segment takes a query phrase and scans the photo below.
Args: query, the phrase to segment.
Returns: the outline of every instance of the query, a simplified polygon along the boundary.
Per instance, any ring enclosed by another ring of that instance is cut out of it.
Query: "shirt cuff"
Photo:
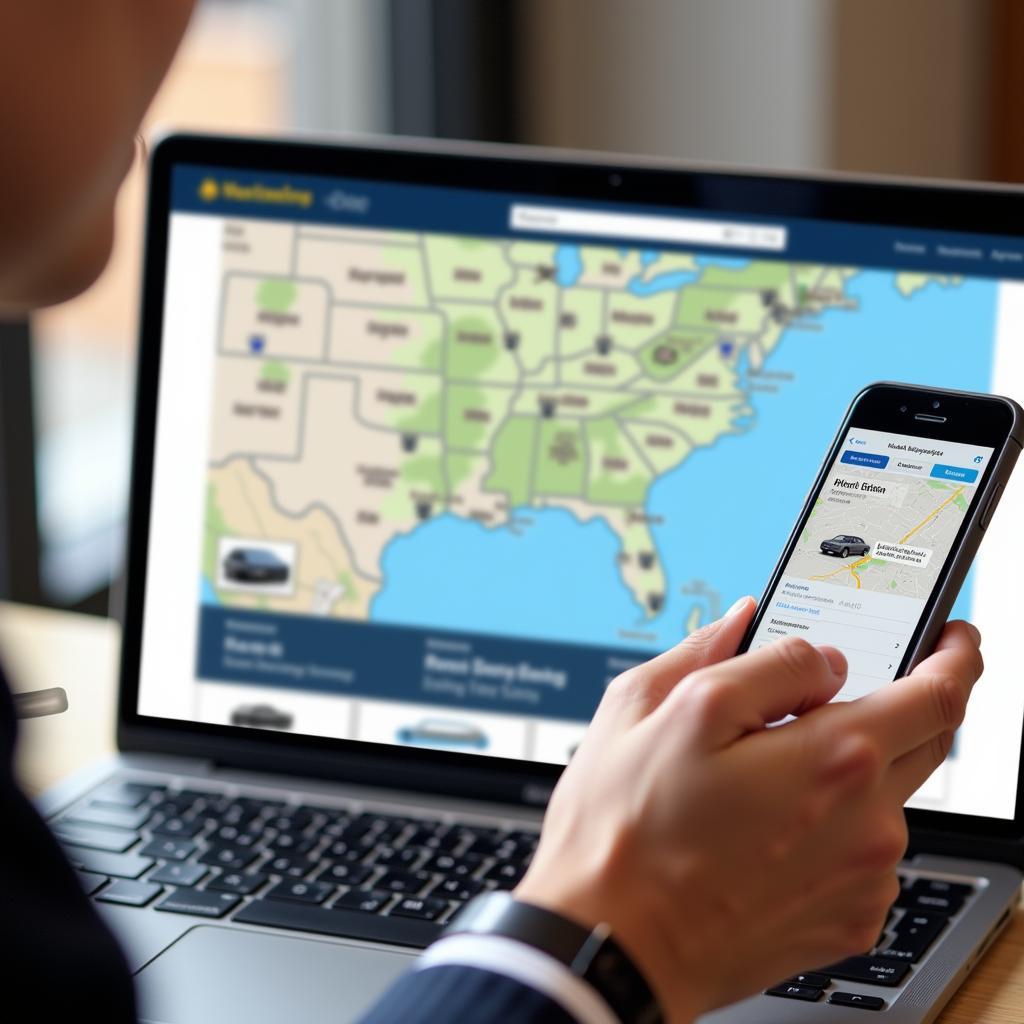
[[[428,948],[416,962],[413,969],[422,970],[432,967],[456,965],[477,968],[506,976],[541,993],[558,1004],[580,1024],[620,1024],[617,1017],[596,990],[555,958],[533,947],[504,936],[466,933],[443,938]]]

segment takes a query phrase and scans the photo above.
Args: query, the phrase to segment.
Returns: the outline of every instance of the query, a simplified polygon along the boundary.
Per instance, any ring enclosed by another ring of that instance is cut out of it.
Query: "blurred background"
[[[146,134],[158,127],[269,133],[293,130],[394,133],[604,149],[758,167],[851,171],[1024,182],[1024,5],[1017,0],[537,0],[201,0],[184,46],[149,116]],[[102,279],[86,296],[22,322],[0,326],[0,454],[0,598],[106,614],[120,573],[126,511],[144,179],[136,166],[120,198],[118,246]]]

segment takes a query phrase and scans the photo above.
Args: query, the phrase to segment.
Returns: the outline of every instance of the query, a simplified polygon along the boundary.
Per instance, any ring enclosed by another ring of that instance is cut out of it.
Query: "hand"
[[[753,612],[753,601],[744,599],[722,620],[699,631],[674,649],[618,677],[610,685],[588,732],[552,796],[537,853],[515,895],[592,926],[605,921],[650,981],[670,1021],[684,1022],[798,973],[871,948],[899,888],[894,870],[908,843],[902,805],[946,757],[973,684],[983,671],[977,629],[961,621],[948,624],[935,652],[908,677],[857,701],[828,704],[846,679],[846,663],[839,651],[792,638],[732,658]],[[797,719],[770,729],[765,726],[788,715]]]

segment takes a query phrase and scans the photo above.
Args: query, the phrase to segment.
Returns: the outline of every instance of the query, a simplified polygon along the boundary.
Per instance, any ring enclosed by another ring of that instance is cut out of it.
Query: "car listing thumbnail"
[[[849,677],[838,699],[857,698],[893,679],[972,502],[993,449],[852,427],[828,473],[768,605],[751,646],[756,649],[784,636],[801,636],[813,643],[828,643],[841,649],[849,661]]]

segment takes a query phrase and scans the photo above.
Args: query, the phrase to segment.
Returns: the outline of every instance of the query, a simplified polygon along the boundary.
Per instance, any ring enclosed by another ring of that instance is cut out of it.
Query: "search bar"
[[[776,251],[785,250],[787,242],[787,228],[780,225],[765,225],[696,219],[595,212],[580,209],[514,204],[510,208],[509,224],[512,230],[592,236],[618,237],[669,242]]]

